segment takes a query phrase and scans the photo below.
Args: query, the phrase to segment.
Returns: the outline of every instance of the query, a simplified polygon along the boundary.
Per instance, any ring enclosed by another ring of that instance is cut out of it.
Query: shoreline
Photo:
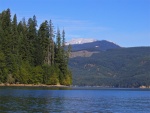
[[[53,85],[39,84],[6,84],[2,83],[1,85],[0,83],[0,86],[7,86],[20,87],[27,87],[25,86],[30,87],[69,87],[71,86],[61,85]]]
[[[8,86],[12,87],[10,86],[15,87],[52,87],[65,88],[73,87],[76,88],[84,88],[82,87],[87,88],[92,88],[90,87],[97,88],[117,88],[118,89],[122,87],[109,87],[95,86],[87,86],[89,87],[85,86],[78,86],[78,87],[70,85],[71,86],[61,85],[57,84],[59,85],[53,85],[39,84],[12,84],[6,83],[2,83],[1,82],[0,87],[4,86],[3,87],[5,86],[8,87],[6,86],[10,87]],[[150,89],[150,86],[141,86],[139,87],[136,88],[143,89]],[[134,89],[133,86],[132,89]],[[122,89],[127,89],[125,88],[124,88]]]

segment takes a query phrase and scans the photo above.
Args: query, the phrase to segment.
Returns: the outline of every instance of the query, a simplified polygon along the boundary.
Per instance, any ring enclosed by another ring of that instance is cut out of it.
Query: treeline
[[[89,57],[81,57],[71,58],[69,62],[70,69],[72,69],[73,77],[73,85],[86,86],[93,86],[116,87],[133,88],[133,87],[137,88],[141,86],[144,86],[149,87],[150,85],[150,47],[131,47],[133,48],[128,48],[112,49],[104,51],[100,51],[99,53],[96,53]]]
[[[35,84],[49,84],[54,85],[59,84],[64,85],[68,85],[72,84],[72,76],[71,72],[68,68],[68,62],[70,49],[69,46],[66,50],[65,43],[65,32],[63,29],[62,34],[58,28],[56,33],[55,33],[53,24],[51,20],[49,21],[46,20],[40,24],[39,28],[37,30],[37,23],[36,16],[34,16],[26,21],[24,17],[21,22],[17,22],[17,18],[16,13],[12,18],[11,15],[10,9],[7,9],[0,13],[0,83],[12,83]]]

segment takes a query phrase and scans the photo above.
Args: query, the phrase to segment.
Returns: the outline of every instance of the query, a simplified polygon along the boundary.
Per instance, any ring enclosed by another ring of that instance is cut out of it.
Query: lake
[[[150,89],[122,89],[100,88],[58,88],[38,87],[0,87],[0,113],[149,113],[150,111]]]

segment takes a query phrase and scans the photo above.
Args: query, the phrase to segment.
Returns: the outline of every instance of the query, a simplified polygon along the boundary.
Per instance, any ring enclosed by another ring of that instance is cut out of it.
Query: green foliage
[[[47,84],[54,85],[60,84],[59,83],[59,79],[56,73],[54,71],[54,74],[53,72],[51,76],[50,76],[48,81]]]
[[[24,61],[21,66],[20,68],[19,77],[19,81],[16,82],[27,84],[30,83],[32,83],[32,78],[31,74],[32,68],[29,63],[28,61]]]
[[[133,48],[125,48],[109,50],[105,51],[101,51],[98,53],[93,54],[91,57],[78,57],[70,59],[70,61],[69,65],[73,73],[73,84],[76,85],[101,86],[120,87],[138,87],[142,85],[149,86],[150,86],[150,47],[137,47]]]
[[[3,53],[0,51],[0,81],[3,82],[4,82],[6,78],[7,72],[5,61],[5,57]]]
[[[11,83],[9,84],[15,83],[15,80],[11,74],[10,73],[7,77],[7,83]]]
[[[59,29],[57,35],[57,40],[55,43],[54,38],[54,29],[51,19],[50,22],[46,21],[41,24],[38,30],[37,28],[37,24],[36,15],[31,18],[30,17],[26,23],[25,19],[24,19],[18,23],[16,14],[14,15],[12,20],[11,21],[11,16],[10,9],[8,9],[0,13],[0,82],[3,83],[14,83],[35,84],[47,84],[54,85],[63,83],[65,85],[70,85],[71,74],[68,74],[68,69],[66,60],[64,56],[66,56],[66,52],[64,48],[64,43],[62,44],[60,43],[65,41],[65,33],[63,29],[63,39],[61,39],[61,35]]]
[[[43,70],[41,66],[37,66],[33,68],[32,71],[32,83],[37,84],[41,83],[43,79]]]

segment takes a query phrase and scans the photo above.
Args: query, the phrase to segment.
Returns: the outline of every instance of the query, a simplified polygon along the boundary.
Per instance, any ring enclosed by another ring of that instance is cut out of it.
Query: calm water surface
[[[150,89],[112,89],[90,88],[58,88],[30,87],[0,87],[0,113],[57,113],[58,112],[63,113],[150,113]]]

